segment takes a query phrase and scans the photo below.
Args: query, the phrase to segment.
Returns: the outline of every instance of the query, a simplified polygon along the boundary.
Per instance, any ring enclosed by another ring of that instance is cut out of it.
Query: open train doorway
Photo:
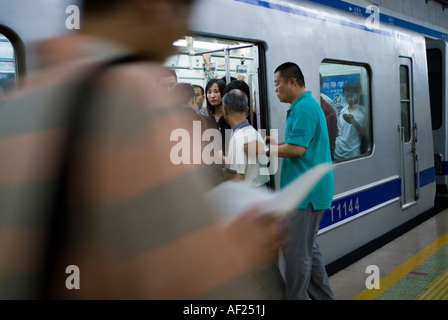
[[[447,67],[446,60],[448,52],[447,46],[447,42],[442,40],[426,39],[428,78],[431,112],[432,128],[434,148],[434,160],[436,179],[436,192],[438,197],[448,197],[448,143],[447,138],[448,134],[447,129],[447,98],[446,94],[447,90]]]
[[[249,98],[250,104],[250,112],[251,122],[256,129],[266,129],[268,125],[267,116],[267,109],[262,109],[263,99],[260,95],[260,91],[261,83],[263,78],[260,74],[260,53],[261,47],[259,44],[251,42],[203,36],[187,36],[178,40],[173,43],[177,52],[166,61],[164,65],[176,71],[178,83],[187,83],[200,86],[205,90],[208,81],[213,78],[222,79],[227,83],[236,79],[245,81],[249,86],[251,94]],[[204,102],[201,109],[202,113],[206,113],[206,102],[204,98]]]

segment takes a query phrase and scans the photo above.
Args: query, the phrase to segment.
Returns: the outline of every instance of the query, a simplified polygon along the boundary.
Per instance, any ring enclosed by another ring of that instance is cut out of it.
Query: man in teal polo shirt
[[[291,104],[287,112],[285,135],[285,142],[280,144],[267,137],[266,141],[269,145],[266,150],[268,154],[276,155],[283,158],[281,170],[281,189],[305,172],[315,166],[322,163],[331,163],[331,156],[328,132],[324,114],[320,106],[312,96],[310,91],[306,90],[304,77],[300,69],[296,64],[289,62],[281,65],[275,70],[274,78],[277,95],[280,101]],[[329,285],[328,278],[319,248],[315,240],[324,211],[330,207],[332,201],[334,186],[333,172],[331,170],[319,183],[305,200],[297,206],[290,219],[290,232],[291,242],[283,249],[286,265],[285,283],[287,299],[335,299]]]

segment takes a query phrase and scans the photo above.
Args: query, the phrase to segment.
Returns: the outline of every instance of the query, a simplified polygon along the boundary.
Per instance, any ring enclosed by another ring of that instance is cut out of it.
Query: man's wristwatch
[[[268,156],[269,158],[270,154],[270,146],[268,143],[265,147],[265,152],[266,156]]]

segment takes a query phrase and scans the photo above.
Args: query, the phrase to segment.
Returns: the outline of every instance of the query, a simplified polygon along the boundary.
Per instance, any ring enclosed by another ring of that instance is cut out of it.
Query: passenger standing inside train
[[[331,163],[331,158],[329,140],[325,117],[320,105],[313,98],[310,91],[306,90],[304,77],[300,68],[294,63],[288,62],[279,66],[275,71],[274,77],[276,92],[280,102],[289,103],[290,107],[287,112],[284,143],[278,143],[269,137],[265,139],[268,144],[267,154],[282,157],[281,176],[281,189],[308,170],[321,163]],[[286,299],[335,299],[330,287],[323,260],[316,239],[319,225],[325,210],[329,208],[332,201],[334,185],[333,171],[331,171],[318,184],[304,201],[297,206],[295,210],[290,216],[290,232],[291,240],[288,245],[283,248],[286,266],[285,275]],[[255,150],[260,154],[262,146],[258,144],[250,143],[246,149]]]
[[[179,101],[179,106],[187,108],[196,111],[196,94],[194,89],[192,85],[188,83],[178,83],[171,91],[174,96],[174,100],[175,99]]]
[[[178,78],[176,72],[172,69],[168,67],[163,67],[161,70],[158,81],[159,85],[168,93],[172,91],[174,87],[178,84]]]
[[[221,89],[221,97],[223,97],[225,93],[233,89],[237,88],[242,90],[248,95],[249,99],[249,107],[252,108],[250,101],[250,90],[248,85],[244,80],[244,76],[239,75],[238,78],[230,77],[228,84],[226,80],[226,76],[224,76],[220,79],[221,81],[219,86],[220,88],[223,82],[226,90],[228,91],[224,92]],[[206,92],[208,92],[209,84],[213,84],[218,82],[217,76],[215,74],[216,70],[212,64],[210,58],[210,53],[202,54],[204,63],[204,78],[208,83],[206,88]],[[222,149],[224,156],[226,153],[227,144],[229,136],[228,132],[230,132],[231,128],[222,115],[218,119],[219,112],[214,113],[217,125],[221,133],[222,137]],[[256,121],[249,111],[248,116],[249,123],[256,128]],[[207,114],[211,114],[213,112],[213,108],[210,107],[207,99]],[[217,91],[215,88],[215,92]]]
[[[247,95],[248,99],[248,104],[249,108],[252,108],[251,94],[249,86],[244,80],[240,80],[236,79],[227,84],[224,90],[224,95],[230,91],[234,89],[238,89],[242,91]],[[246,118],[249,122],[249,124],[255,128],[257,128],[257,123],[255,115],[252,112],[253,118],[252,120],[251,118],[251,114],[250,109],[248,109]]]
[[[223,92],[226,86],[225,82],[219,79],[211,79],[207,84],[205,89],[206,97],[207,110],[207,114],[210,118],[214,119],[217,124],[222,115],[222,102]]]
[[[206,95],[207,114],[214,123],[221,134],[221,151],[224,156],[225,154],[225,148],[226,130],[230,130],[230,127],[225,120],[223,116],[222,109],[222,97],[224,96],[225,82],[219,79],[212,79],[208,81],[205,89]]]
[[[188,112],[191,110],[196,112],[189,112],[189,116],[193,118],[193,121],[201,121],[201,137],[206,129],[216,129],[214,122],[210,118],[203,114],[197,112],[197,105],[196,101],[197,95],[193,85],[186,83],[178,83],[172,90],[173,98],[177,100],[179,106],[186,108]],[[209,144],[210,142],[206,140],[201,139],[202,144]],[[193,137],[193,130],[190,130],[191,136]],[[193,139],[189,140],[193,143]],[[212,141],[213,143],[216,141]]]
[[[191,119],[161,91],[157,81],[162,62],[172,53],[172,43],[186,33],[192,1],[140,0],[85,0],[80,33],[47,40],[38,46],[47,64],[41,65],[40,73],[27,79],[26,85],[19,94],[2,105],[0,119],[1,186],[0,193],[0,257],[0,299],[34,299],[38,298],[79,299],[183,299],[206,298],[223,299],[260,298],[252,270],[276,256],[278,245],[284,244],[277,221],[255,209],[248,210],[231,221],[216,221],[209,205],[202,196],[210,186],[200,168],[192,164],[174,165],[170,153],[172,144],[170,138],[175,129],[187,126]]]
[[[262,136],[251,126],[246,118],[249,106],[247,94],[238,89],[233,89],[224,95],[223,100],[223,114],[227,123],[229,123],[232,129],[232,133],[230,139],[225,164],[225,168],[227,173],[231,178],[236,179],[244,180],[248,185],[256,187],[263,187],[270,179],[267,167],[267,158],[265,154],[255,155],[249,155],[245,154],[244,147],[245,142],[257,140],[264,144]]]
[[[205,93],[205,92],[203,87],[199,85],[194,84],[192,85],[195,91],[196,110],[197,113],[204,113],[207,111],[203,112],[204,105]]]
[[[252,105],[250,95],[251,97],[249,85],[245,81],[241,80],[233,80],[227,84],[223,92],[223,96],[229,92],[234,89],[238,89],[245,93],[248,99],[248,108],[246,118],[252,127],[256,128],[256,121],[251,121],[250,109]],[[221,128],[222,138],[223,153],[225,156],[228,148],[228,143],[230,139],[230,135],[232,131],[232,129],[230,125],[223,116],[218,122]]]
[[[336,112],[335,111],[331,105],[323,98],[323,94],[321,92],[320,99],[320,103],[321,107],[324,112],[325,117],[327,125],[328,135],[329,133],[330,149],[333,160],[334,157],[335,147],[335,143],[338,132],[337,121],[338,121]],[[320,75],[320,79],[321,89],[322,87],[322,75]]]
[[[359,103],[361,95],[361,87],[358,82],[351,81],[347,81],[343,88],[343,93],[348,105],[342,109],[338,118],[338,137],[336,138],[334,158],[337,160],[345,159],[357,156],[361,154],[361,146],[363,137],[366,135],[366,127],[367,123],[365,107],[360,105]]]
[[[197,96],[195,91],[194,86],[188,83],[179,83],[172,89],[172,93],[173,97],[177,101],[179,106],[187,109],[187,111],[193,110],[194,112],[189,112],[189,116],[193,118],[194,121],[201,121],[201,138],[205,130],[210,129],[216,129],[215,122],[205,115],[197,112],[197,107],[196,100]],[[202,144],[209,144],[210,142],[206,140],[201,139]],[[190,130],[191,135],[193,138],[193,130]],[[193,143],[193,139],[189,139]]]
[[[176,104],[185,112],[185,116],[192,119],[191,123],[184,127],[177,129],[185,129],[190,138],[186,140],[184,147],[189,146],[181,151],[189,154],[189,160],[193,162],[200,160],[202,164],[206,164],[205,169],[208,175],[211,179],[212,185],[217,185],[223,181],[223,167],[220,161],[214,161],[214,155],[207,151],[211,149],[216,150],[220,150],[221,146],[219,141],[210,141],[207,139],[203,139],[205,131],[209,129],[216,129],[215,123],[207,116],[201,113],[196,113],[196,94],[193,86],[188,83],[179,83],[171,90],[171,95],[177,102]],[[200,145],[201,148],[194,147]],[[190,152],[186,152],[185,150],[190,150]]]

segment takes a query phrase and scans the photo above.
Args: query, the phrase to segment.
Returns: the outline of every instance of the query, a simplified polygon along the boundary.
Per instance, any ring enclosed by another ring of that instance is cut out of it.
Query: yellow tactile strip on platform
[[[407,274],[413,270],[418,266],[424,261],[435,253],[441,248],[448,243],[448,232],[444,233],[430,244],[421,250],[409,259],[380,279],[380,289],[375,289],[371,290],[367,289],[362,292],[356,296],[351,299],[356,300],[373,300],[397,282]]]
[[[448,269],[441,274],[424,290],[418,295],[413,300],[448,300]]]

